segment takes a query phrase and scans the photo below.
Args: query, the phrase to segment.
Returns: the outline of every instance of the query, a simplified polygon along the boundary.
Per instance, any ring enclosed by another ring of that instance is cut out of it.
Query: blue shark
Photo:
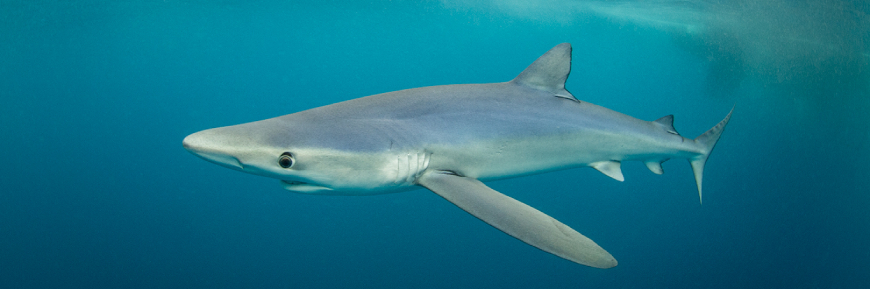
[[[687,159],[692,167],[700,198],[705,163],[731,117],[731,112],[713,128],[693,140],[676,133],[671,115],[652,121],[644,121],[576,98],[564,88],[571,69],[571,44],[563,43],[546,52],[511,81],[499,83],[446,85],[409,89],[363,97],[264,120],[196,132],[183,139],[184,148],[208,161],[236,170],[277,179],[287,191],[308,194],[341,195],[365,195],[393,193],[426,188],[490,225],[530,245],[576,263],[599,268],[609,268],[617,265],[616,259],[592,240],[548,215],[517,200],[489,188],[484,182],[579,167],[591,167],[616,180],[625,180],[619,165],[625,161],[641,161],[655,174],[663,173],[661,163],[670,159]]]

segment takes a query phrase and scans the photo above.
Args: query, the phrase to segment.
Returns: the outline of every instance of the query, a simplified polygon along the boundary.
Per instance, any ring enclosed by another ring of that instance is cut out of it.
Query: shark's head
[[[209,161],[229,168],[253,174],[279,179],[284,188],[290,191],[309,194],[353,195],[360,194],[377,194],[409,189],[411,184],[398,181],[396,157],[390,154],[390,141],[379,141],[377,136],[367,135],[352,124],[338,124],[327,122],[320,124],[300,124],[294,121],[292,115],[237,125],[210,129],[191,134],[183,140],[183,145],[188,151]]]

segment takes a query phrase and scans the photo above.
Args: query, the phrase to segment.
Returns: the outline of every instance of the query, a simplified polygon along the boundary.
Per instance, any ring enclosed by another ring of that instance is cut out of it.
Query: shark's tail
[[[702,146],[702,154],[688,160],[693,170],[699,194],[699,200],[702,204],[702,182],[704,166],[709,156],[720,137],[730,119],[733,112],[733,107],[726,117],[715,126],[703,134],[694,139],[694,142]]]

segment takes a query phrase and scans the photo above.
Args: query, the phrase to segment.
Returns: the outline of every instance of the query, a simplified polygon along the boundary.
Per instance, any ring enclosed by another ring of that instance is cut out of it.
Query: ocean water
[[[870,5],[865,1],[565,1],[320,1],[304,4],[293,1],[0,1],[0,288],[445,288],[866,288],[870,283],[870,144],[867,113],[870,108]],[[487,183],[493,188],[537,208],[590,237],[620,260],[617,267],[604,270],[579,265],[537,250],[485,224],[427,190],[363,197],[315,196],[286,193],[274,179],[244,174],[205,162],[181,148],[184,136],[203,129],[264,119],[368,95],[402,89],[441,84],[500,82],[510,80],[550,47],[563,42],[573,43],[573,64],[566,87],[578,98],[649,121],[674,113],[676,130],[688,137],[699,135],[720,121],[734,105],[734,116],[706,166],[703,205],[699,203],[691,171],[683,159],[666,162],[664,175],[653,175],[640,162],[623,163],[625,182],[617,182],[589,168],[575,169]]]

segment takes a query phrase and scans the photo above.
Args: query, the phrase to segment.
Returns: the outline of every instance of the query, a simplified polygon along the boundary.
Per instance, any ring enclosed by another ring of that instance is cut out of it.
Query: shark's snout
[[[182,143],[183,147],[192,153],[211,162],[234,169],[243,170],[244,167],[237,157],[234,156],[229,152],[222,148],[221,141],[215,139],[213,134],[208,133],[208,131],[202,131],[186,136]]]
[[[197,139],[196,134],[191,134],[184,138],[182,142],[183,147],[189,151],[193,152],[194,154],[197,149]]]

